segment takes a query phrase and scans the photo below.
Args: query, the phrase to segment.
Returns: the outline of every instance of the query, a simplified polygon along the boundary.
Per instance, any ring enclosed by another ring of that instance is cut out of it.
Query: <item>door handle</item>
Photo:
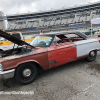
[[[62,54],[64,53],[59,53]]]
[[[48,54],[48,56],[52,56],[52,54]]]
[[[65,54],[65,52],[61,53],[58,54]]]

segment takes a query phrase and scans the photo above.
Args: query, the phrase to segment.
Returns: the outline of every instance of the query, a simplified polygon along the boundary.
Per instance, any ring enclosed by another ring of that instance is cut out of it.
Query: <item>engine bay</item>
[[[0,58],[6,57],[9,56],[16,54],[18,54],[30,51],[33,49],[30,47],[26,47],[28,46],[24,47],[16,48],[4,51],[0,51]]]

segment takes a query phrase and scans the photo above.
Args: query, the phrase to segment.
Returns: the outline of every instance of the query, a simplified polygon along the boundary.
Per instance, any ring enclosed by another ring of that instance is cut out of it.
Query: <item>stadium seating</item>
[[[94,14],[93,18],[97,18],[100,17],[100,15],[98,14]]]
[[[39,22],[38,24],[38,22],[34,22],[33,27],[38,27]]]
[[[33,24],[33,22],[31,22],[29,26],[31,28]]]
[[[44,21],[44,26],[49,26],[50,21],[46,21],[45,23]]]
[[[74,22],[79,22],[79,16],[76,16],[74,20]]]
[[[7,25],[7,26],[9,30],[14,29],[15,25],[15,23],[13,26],[12,22],[9,22]]]
[[[43,26],[44,25],[44,21],[40,21],[39,23],[39,27]]]
[[[29,24],[28,22],[26,25],[26,28],[30,28],[31,26],[30,22]]]
[[[92,20],[91,19],[93,15],[91,16],[86,16],[86,21]]]
[[[72,23],[73,19],[71,18],[69,18],[68,21],[68,23]]]
[[[21,29],[21,25],[19,24],[20,25],[16,25],[13,29]]]
[[[67,19],[62,19],[61,24],[66,24],[67,23]]]
[[[8,24],[7,27],[9,31],[11,29],[11,25]]]
[[[26,28],[26,24],[22,24],[21,28]]]
[[[86,16],[81,16],[83,17],[80,17],[79,21],[81,22],[82,21],[86,21]]]
[[[62,19],[61,21],[61,19],[57,19],[55,23],[55,25],[57,25],[61,24]]]
[[[14,28],[18,25],[15,24],[11,26],[10,29],[16,29]]]
[[[44,12],[42,13],[41,11],[41,14],[37,13],[36,14],[36,15],[32,13],[31,15],[26,14],[25,16],[15,15],[14,19],[12,16],[8,16],[7,18],[9,19],[8,30],[17,29],[37,29],[41,28],[43,29],[47,29],[54,28],[52,29],[59,27],[70,27],[68,28],[70,29],[66,28],[66,30],[75,30],[78,29],[83,30],[87,28],[91,28],[90,24],[90,20],[93,18],[97,18],[100,17],[100,8],[98,3],[96,4],[92,4],[88,4],[92,6],[88,6],[86,5],[78,8],[77,6],[75,9],[70,8],[72,9],[67,8],[69,9],[62,9],[58,11],[58,10],[48,12]],[[82,24],[82,27],[77,27],[80,26],[81,26]],[[21,20],[22,22],[18,21]],[[97,28],[96,26],[93,27]],[[22,18],[24,19],[19,19]],[[33,15],[33,19],[32,17]],[[24,21],[25,19],[25,23]],[[15,20],[15,24],[14,22]],[[28,18],[30,19],[27,19]]]
[[[53,21],[50,21],[50,25],[54,25],[55,24],[55,20],[51,20]]]

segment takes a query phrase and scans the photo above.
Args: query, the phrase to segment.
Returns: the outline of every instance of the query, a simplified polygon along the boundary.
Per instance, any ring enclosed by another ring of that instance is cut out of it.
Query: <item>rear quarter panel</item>
[[[98,40],[94,39],[88,39],[86,40],[85,40],[74,42],[76,44],[77,52],[77,57],[81,57],[89,54],[89,52],[93,50],[97,50],[100,49],[100,44]]]

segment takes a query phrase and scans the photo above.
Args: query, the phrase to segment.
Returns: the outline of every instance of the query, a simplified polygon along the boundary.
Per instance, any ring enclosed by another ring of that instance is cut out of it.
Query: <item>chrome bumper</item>
[[[11,69],[13,70],[4,71],[0,71],[0,78],[7,79],[14,77],[14,75],[15,69]]]

